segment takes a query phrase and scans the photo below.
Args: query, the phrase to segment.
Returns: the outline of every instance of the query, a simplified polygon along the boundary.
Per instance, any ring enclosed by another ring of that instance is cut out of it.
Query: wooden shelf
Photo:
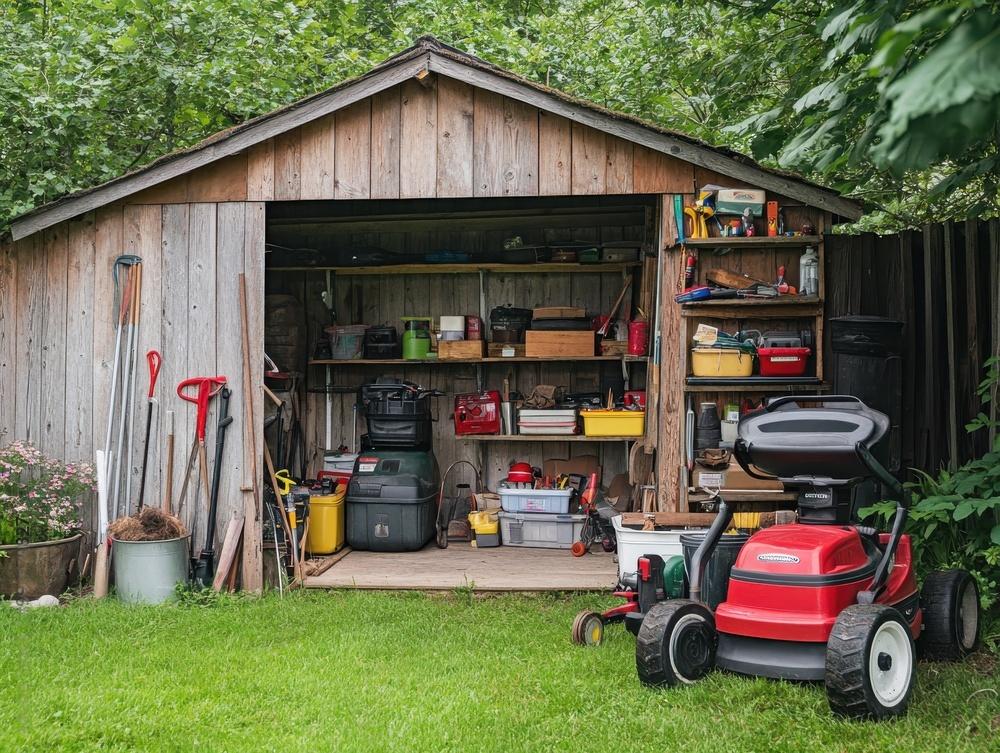
[[[539,364],[561,362],[644,362],[648,359],[644,356],[620,356],[614,355],[608,356],[602,356],[537,358],[533,357],[487,357],[476,359],[357,359],[348,360],[338,359],[313,359],[309,361],[309,365],[337,365],[346,367],[361,366],[409,366],[413,367],[462,364],[533,363]]]
[[[700,378],[690,378],[686,379],[685,392],[753,392],[768,393],[823,392],[830,389],[830,385],[818,381],[804,382],[790,382],[777,377],[770,381],[754,381],[739,379],[724,379],[712,380],[705,382],[691,380]]]
[[[607,442],[636,441],[641,440],[643,436],[615,436],[601,437],[581,435],[505,435],[466,435],[456,436],[457,440],[463,441],[526,442]]]
[[[755,248],[801,246],[817,245],[823,241],[822,236],[809,235],[811,236],[795,236],[791,237],[783,236],[776,237],[756,236],[750,238],[730,237],[716,237],[705,239],[686,239],[682,245],[696,248],[700,247],[709,248],[729,247],[736,248]]]
[[[642,261],[614,263],[544,263],[522,264],[484,263],[435,264],[431,263],[401,264],[349,267],[312,266],[308,267],[268,267],[266,271],[331,271],[342,276],[366,276],[392,274],[473,274],[481,272],[510,273],[618,273],[641,266]]]
[[[719,493],[726,502],[796,502],[799,496],[796,492],[760,491],[749,490],[743,491],[728,491],[724,489]],[[711,499],[709,494],[689,488],[688,497],[689,503],[699,503]]]

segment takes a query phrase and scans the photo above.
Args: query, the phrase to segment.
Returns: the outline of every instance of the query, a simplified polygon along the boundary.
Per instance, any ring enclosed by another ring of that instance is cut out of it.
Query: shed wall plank
[[[218,206],[218,236],[216,296],[218,311],[226,313],[217,318],[216,344],[218,372],[228,377],[228,388],[231,392],[228,410],[233,420],[227,429],[223,461],[219,469],[220,475],[218,510],[215,548],[220,551],[227,523],[235,514],[243,515],[243,496],[240,491],[244,477],[250,478],[244,467],[244,454],[242,450],[244,420],[243,411],[243,368],[241,328],[239,312],[239,293],[238,276],[244,269],[244,240],[246,203],[223,203]]]
[[[15,390],[17,366],[19,359],[16,337],[17,331],[17,290],[18,280],[17,271],[18,263],[17,244],[13,243],[0,244],[0,446],[5,445],[14,438],[16,415],[16,395]]]
[[[370,197],[371,189],[371,109],[369,100],[365,100],[338,111],[336,118],[336,137],[335,194],[337,199],[366,199]]]
[[[194,431],[194,419],[185,403],[176,397],[176,388],[183,379],[195,375],[189,368],[188,360],[189,336],[188,322],[189,296],[189,260],[190,204],[163,206],[162,221],[161,292],[162,296],[162,315],[160,326],[164,360],[160,377],[161,417],[159,424],[160,446],[165,448],[169,429],[166,411],[173,411],[174,455],[172,468],[167,467],[165,453],[161,463],[161,494],[149,497],[151,502],[158,501],[162,506],[167,474],[173,477],[171,508],[175,514],[183,481],[183,473]],[[193,497],[191,488],[188,495],[188,503]]]
[[[371,97],[371,199],[399,199],[400,183],[400,87],[394,87]]]
[[[437,122],[438,112],[436,87],[424,84],[414,79],[401,84],[400,159],[400,198],[431,198],[435,196],[437,180],[436,176],[437,158]]]
[[[504,101],[502,96],[477,88],[474,100],[474,143],[475,147],[473,165],[475,197],[501,196],[504,189],[501,170],[504,123]]]
[[[251,147],[248,151],[247,197],[248,201],[268,201],[274,199],[274,139],[269,139]]]
[[[188,300],[188,376],[213,376],[218,374],[217,363],[216,338],[217,312],[216,303],[217,204],[192,204],[190,208],[188,272],[189,295]],[[202,488],[193,472],[187,502],[198,499],[197,525],[188,525],[195,536],[195,552],[203,546],[207,501],[202,493],[194,494]],[[206,426],[206,444],[209,449],[214,446],[218,400],[213,400],[210,405]],[[196,407],[185,401],[184,410],[190,418],[193,436]],[[209,464],[212,455],[209,450]]]
[[[331,114],[301,126],[301,191],[300,198],[304,200],[334,199],[335,133],[335,116]]]
[[[41,370],[32,375],[41,385],[40,432],[38,445],[41,450],[52,457],[59,458],[65,449],[65,416],[66,394],[65,374],[66,364],[66,343],[68,256],[67,250],[68,230],[65,222],[43,231],[45,274],[44,308],[41,313],[42,337]]]
[[[503,104],[503,113],[504,125],[500,168],[503,184],[503,195],[520,196],[530,196],[538,194],[539,143],[538,112],[534,107],[506,97]]]
[[[45,259],[41,233],[23,239],[18,245],[17,328],[16,340],[19,363],[16,375],[15,390],[15,438],[37,443],[40,439],[39,433],[41,404],[40,395],[41,381],[39,377],[41,370],[42,316],[45,303]]]
[[[300,129],[296,129],[279,135],[274,138],[274,201],[299,200],[301,190],[300,175],[300,146],[301,142]]]
[[[115,289],[113,277],[114,259],[123,252],[123,208],[119,205],[110,205],[96,210],[94,279],[93,376],[93,449],[107,450],[108,410],[114,360],[118,312],[115,303]]]
[[[571,122],[565,118],[542,111],[539,111],[539,194],[544,195],[570,195],[572,191],[572,147]]]
[[[607,155],[606,190],[607,194],[629,194],[633,192],[634,186],[634,170],[633,143],[609,135],[606,139]]]
[[[93,411],[95,323],[95,254],[96,222],[92,212],[79,221],[69,223],[67,302],[66,351],[65,459],[90,462],[93,458]]]
[[[574,123],[572,127],[572,195],[604,194],[606,190],[607,154],[604,134],[591,128]]]
[[[252,352],[242,357],[249,360],[254,393],[252,397],[258,474],[262,472],[263,425],[264,404],[263,383],[263,352],[259,345],[264,339],[264,281],[265,207],[264,203],[248,203],[245,208],[244,257],[244,270],[246,278],[249,334]],[[242,554],[242,579],[244,588],[253,591],[261,591],[262,583],[261,539],[262,523],[262,508],[260,499],[254,499],[252,493],[244,493],[245,514]],[[244,441],[244,466],[251,469],[254,465],[246,460],[250,445]]]
[[[641,146],[637,145],[634,148],[634,190],[638,193],[677,193],[690,194],[694,192],[694,169],[693,165]]]
[[[473,174],[474,88],[465,83],[442,76],[437,83],[438,108],[437,131],[437,181],[436,194],[439,198],[454,197],[468,197],[474,195]]]
[[[138,501],[144,448],[149,372],[145,355],[151,350],[162,352],[161,327],[162,307],[161,280],[162,233],[162,206],[125,207],[125,242],[142,260],[142,279],[139,329],[136,344],[136,362],[133,392],[135,396],[131,424],[131,454],[122,461],[130,460],[128,467],[129,478],[124,486],[128,494],[128,509],[135,511]],[[159,468],[160,449],[157,435],[151,432],[146,487],[148,499],[155,500],[160,479]],[[121,500],[127,499],[123,493]]]

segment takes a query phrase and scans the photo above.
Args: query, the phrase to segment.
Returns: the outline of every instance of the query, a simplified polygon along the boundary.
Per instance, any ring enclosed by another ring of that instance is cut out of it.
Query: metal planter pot
[[[46,594],[59,596],[68,586],[70,571],[79,555],[82,533],[70,537],[54,541],[25,544],[0,546],[0,596],[13,599],[34,599]]]
[[[113,539],[112,544],[113,571],[117,596],[120,600],[130,603],[158,604],[176,599],[176,584],[188,581],[189,549],[190,534],[179,538],[159,541],[125,541]]]

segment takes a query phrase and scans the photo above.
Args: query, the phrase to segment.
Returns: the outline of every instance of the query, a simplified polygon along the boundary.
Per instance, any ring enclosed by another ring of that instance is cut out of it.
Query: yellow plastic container
[[[691,352],[692,373],[695,377],[730,377],[735,378],[752,376],[753,371],[753,358],[751,354],[743,352],[737,349],[723,348],[709,348],[695,347]]]
[[[468,519],[472,528],[477,535],[486,534],[497,534],[499,531],[499,521],[497,511],[479,511],[468,514]]]
[[[588,436],[643,436],[645,427],[645,411],[609,410],[580,410],[584,423],[584,434]]]
[[[345,542],[345,503],[346,487],[332,495],[315,495],[310,497],[309,520],[309,528],[306,544],[307,551],[311,554],[326,555],[331,554],[341,549]]]

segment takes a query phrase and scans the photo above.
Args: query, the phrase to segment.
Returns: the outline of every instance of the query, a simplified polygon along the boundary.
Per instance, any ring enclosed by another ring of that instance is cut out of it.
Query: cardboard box
[[[542,468],[543,476],[547,476],[553,479],[563,474],[577,474],[587,477],[592,473],[598,473],[598,482],[600,482],[602,468],[597,455],[582,455],[567,459],[545,459]]]
[[[719,488],[725,490],[756,491],[783,491],[784,488],[780,481],[756,479],[746,473],[736,460],[731,460],[728,469],[715,470],[702,467],[696,464],[692,473],[694,487],[705,487],[711,489]]]
[[[591,357],[595,355],[595,333],[589,330],[581,331],[544,331],[528,330],[525,334],[525,353],[526,357],[545,358],[576,357]]]
[[[438,359],[443,360],[468,359],[481,359],[484,354],[484,341],[480,340],[462,340],[458,341],[440,341],[438,345]]]

